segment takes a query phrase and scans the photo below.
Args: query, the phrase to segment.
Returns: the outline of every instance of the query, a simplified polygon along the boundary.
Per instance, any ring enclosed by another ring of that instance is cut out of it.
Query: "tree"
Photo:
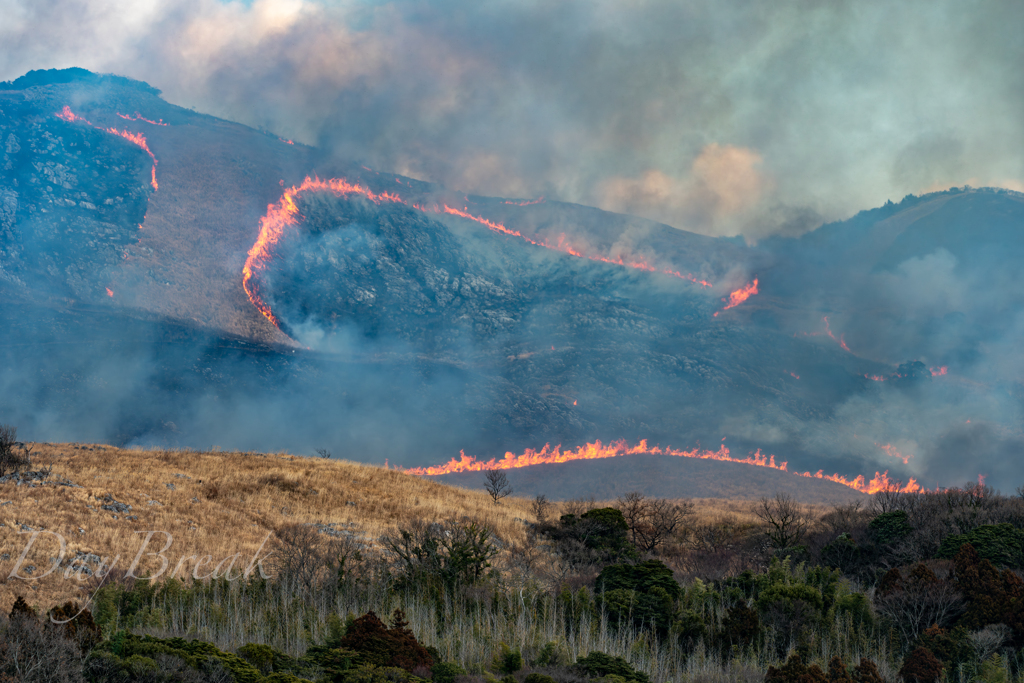
[[[465,524],[452,520],[442,523],[425,523],[417,519],[409,527],[399,527],[397,535],[385,535],[380,539],[385,550],[398,564],[402,581],[411,586],[421,582],[431,586],[441,584],[450,588],[460,585],[471,585],[487,578],[491,560],[498,552],[493,544],[491,530],[472,521]]]
[[[651,552],[661,545],[679,529],[686,517],[693,513],[693,503],[688,501],[680,504],[661,499],[649,498],[638,492],[630,492],[618,499],[619,508],[628,525],[633,545],[639,550]]]
[[[916,647],[905,659],[899,673],[900,677],[907,683],[935,683],[941,675],[943,668],[942,664],[931,651],[924,647]]]
[[[497,469],[493,470],[488,470],[485,475],[485,489],[492,498],[495,505],[499,504],[501,499],[505,498],[513,493],[513,489],[508,481],[507,476],[503,470]]]
[[[755,506],[754,513],[762,522],[765,534],[769,539],[773,547],[780,549],[789,548],[799,544],[808,526],[808,516],[801,506],[792,496],[779,492],[772,498],[762,497]]]
[[[531,505],[532,511],[539,524],[545,524],[549,515],[551,504],[544,494],[538,494],[535,498]]]
[[[936,624],[943,626],[953,621],[963,609],[963,596],[950,581],[940,581],[926,565],[919,563],[911,572],[910,577],[903,577],[899,571],[894,569],[884,575],[876,592],[875,601],[876,610],[889,621],[900,635],[903,643],[915,642],[924,629]]]
[[[3,476],[10,472],[15,472],[20,468],[29,466],[29,458],[27,450],[24,455],[20,454],[16,451],[17,437],[17,429],[10,425],[0,424],[0,476]]]
[[[348,628],[345,636],[341,640],[339,647],[359,653],[355,663],[365,665],[399,667],[408,671],[421,667],[430,667],[434,663],[430,652],[417,641],[412,631],[408,629],[404,613],[397,608],[392,616],[392,623],[390,629],[371,611],[355,620]]]

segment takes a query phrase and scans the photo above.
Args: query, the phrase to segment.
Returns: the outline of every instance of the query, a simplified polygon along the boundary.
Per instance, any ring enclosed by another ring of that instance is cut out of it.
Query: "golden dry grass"
[[[496,506],[485,492],[455,487],[389,469],[345,461],[287,455],[215,451],[122,449],[101,445],[73,444],[33,444],[33,470],[52,466],[51,482],[64,477],[80,487],[0,483],[0,609],[21,593],[34,604],[47,607],[61,600],[83,597],[93,582],[65,576],[65,566],[40,579],[60,550],[55,536],[42,533],[21,566],[20,577],[10,575],[35,529],[56,533],[66,539],[66,559],[79,551],[107,558],[122,557],[115,566],[128,570],[148,531],[166,532],[174,540],[165,554],[170,559],[169,574],[182,558],[210,556],[213,561],[198,571],[206,575],[221,560],[240,552],[239,566],[246,564],[271,534],[266,550],[275,546],[274,532],[293,523],[342,524],[370,546],[382,535],[417,520],[430,521],[469,517],[489,526],[505,543],[521,544],[526,540],[524,520],[534,520],[529,499],[511,497]],[[690,524],[727,524],[735,528],[755,524],[749,501],[698,499]],[[133,507],[129,513],[116,513],[102,509],[107,496]],[[160,568],[159,559],[144,557],[137,574]],[[183,564],[177,576],[187,578],[196,566],[194,559]],[[167,537],[157,533],[147,551],[159,551]],[[614,501],[597,502],[589,505],[612,505]],[[37,567],[31,575],[24,568]]]

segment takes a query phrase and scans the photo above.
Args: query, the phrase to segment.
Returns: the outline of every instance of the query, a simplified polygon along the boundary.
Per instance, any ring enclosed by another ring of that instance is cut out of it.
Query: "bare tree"
[[[22,467],[27,467],[30,463],[27,449],[22,455],[16,451],[17,445],[17,429],[10,425],[2,424],[0,427],[0,476],[16,471]]]
[[[317,448],[315,451],[320,458],[327,459],[331,458],[331,453],[329,449],[323,448]]]
[[[762,497],[755,506],[753,512],[761,521],[764,527],[764,532],[773,547],[781,549],[798,545],[807,529],[809,518],[802,506],[791,496],[780,492],[772,498]]]
[[[913,643],[923,630],[934,624],[944,627],[949,625],[963,610],[964,602],[962,596],[949,581],[910,582],[904,587],[888,592],[883,596],[876,595],[874,602],[877,612],[887,619],[899,633],[903,643]]]
[[[493,470],[488,470],[485,475],[485,489],[492,498],[495,505],[499,504],[501,499],[505,498],[513,493],[513,489],[508,481],[507,476],[503,470],[497,469]]]
[[[693,503],[688,501],[681,503],[673,503],[664,499],[649,498],[638,492],[629,492],[618,499],[619,508],[629,527],[633,545],[642,551],[653,551],[679,530],[685,518],[693,513]]]
[[[537,520],[541,524],[546,523],[551,508],[551,504],[544,494],[538,494],[535,498],[531,505],[532,511]]]
[[[336,531],[331,527],[306,524],[288,524],[275,533],[281,545],[273,557],[279,578],[295,582],[309,593],[317,587],[342,578],[347,562],[358,554],[358,547],[351,537]]]

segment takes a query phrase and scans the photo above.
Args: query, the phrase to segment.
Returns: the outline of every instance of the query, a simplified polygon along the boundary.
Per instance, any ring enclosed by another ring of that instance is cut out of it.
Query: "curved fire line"
[[[516,237],[530,244],[586,259],[669,276],[689,281],[710,289],[712,284],[695,276],[668,269],[660,269],[642,260],[625,260],[585,254],[579,249],[566,242],[564,233],[555,244],[546,240],[535,240],[498,222],[470,214],[467,208],[460,209],[443,204],[428,206],[408,203],[395,194],[387,192],[378,194],[359,184],[350,182],[343,178],[324,180],[307,177],[301,184],[287,189],[277,203],[269,205],[266,215],[260,220],[260,230],[256,241],[249,251],[243,270],[243,286],[250,301],[271,322],[280,329],[279,321],[260,293],[256,274],[264,270],[273,256],[273,250],[288,229],[297,225],[301,216],[297,206],[297,199],[305,192],[327,191],[339,196],[358,194],[378,204],[385,202],[397,203],[428,213],[448,214],[474,221],[496,233]],[[756,279],[751,283],[731,293],[723,310],[734,307],[758,292]]]

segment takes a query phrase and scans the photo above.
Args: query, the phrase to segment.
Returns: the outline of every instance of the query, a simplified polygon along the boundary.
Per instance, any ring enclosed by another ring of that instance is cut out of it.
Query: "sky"
[[[743,235],[750,241],[772,234],[797,234],[891,200],[957,185],[997,186],[1024,191],[1024,4],[1016,0],[984,2],[838,0],[834,2],[714,0],[476,0],[371,2],[300,0],[0,0],[0,80],[11,80],[33,69],[77,66],[147,81],[169,101],[329,149],[344,158],[477,194],[572,201],[640,215],[706,235]]]

